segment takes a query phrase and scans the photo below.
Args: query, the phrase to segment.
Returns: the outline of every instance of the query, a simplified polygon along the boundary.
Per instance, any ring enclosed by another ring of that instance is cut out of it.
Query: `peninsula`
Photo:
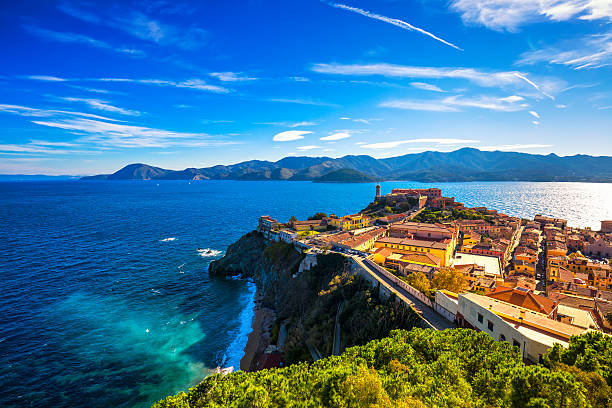
[[[256,229],[229,247],[225,256],[210,265],[210,275],[252,277],[258,288],[255,320],[240,368],[248,374],[214,374],[192,389],[157,403],[155,407],[260,406],[286,406],[298,403],[308,406],[456,406],[457,400],[494,407],[557,406],[597,407],[609,405],[612,392],[612,336],[612,221],[602,221],[599,231],[568,226],[566,220],[537,214],[533,219],[521,219],[484,207],[468,207],[452,198],[443,196],[441,189],[394,189],[384,196],[377,184],[373,202],[359,212],[341,216],[320,212],[305,220],[280,221],[263,214]]]
[[[366,182],[390,180],[430,182],[503,181],[549,181],[612,182],[612,157],[580,155],[569,156],[541,155],[514,152],[482,151],[472,148],[465,148],[450,152],[439,152],[431,151],[381,159],[365,155],[336,158],[324,157],[286,157],[276,162],[253,160],[231,165],[220,165],[204,168],[188,168],[184,170],[169,170],[144,164],[131,164],[111,174],[83,177],[82,180],[278,180],[332,182]]]

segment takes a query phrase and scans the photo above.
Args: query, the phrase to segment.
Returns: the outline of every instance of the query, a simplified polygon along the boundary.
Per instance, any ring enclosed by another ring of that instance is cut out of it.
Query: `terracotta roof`
[[[548,315],[555,309],[557,303],[543,296],[533,294],[531,290],[526,290],[523,288],[511,288],[499,286],[492,292],[487,294],[486,296],[505,302],[541,313]]]
[[[426,264],[434,266],[440,266],[440,259],[432,254],[427,253],[419,254],[414,253],[412,254],[407,254],[402,256],[401,260],[404,261],[409,262]]]
[[[449,247],[448,243],[442,242],[436,242],[420,240],[406,239],[401,238],[385,237],[376,242],[399,245],[404,245],[420,247],[445,250]]]

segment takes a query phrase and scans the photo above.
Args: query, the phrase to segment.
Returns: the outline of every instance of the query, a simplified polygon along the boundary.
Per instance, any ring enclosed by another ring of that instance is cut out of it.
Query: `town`
[[[540,362],[545,351],[556,343],[567,346],[570,337],[592,330],[612,334],[612,221],[601,221],[601,231],[567,226],[567,220],[538,215],[532,220],[513,217],[485,207],[468,207],[451,197],[443,197],[441,189],[394,189],[386,195],[381,195],[381,186],[377,185],[374,201],[359,213],[340,216],[333,214],[318,213],[306,220],[298,220],[294,217],[284,224],[268,216],[260,216],[257,230],[269,240],[288,243],[305,254],[304,265],[315,263],[317,254],[333,252],[345,255],[351,269],[379,288],[381,294],[395,297],[409,305],[421,316],[426,326],[438,329],[464,327],[486,332],[497,341],[505,341],[519,348],[525,361]]]

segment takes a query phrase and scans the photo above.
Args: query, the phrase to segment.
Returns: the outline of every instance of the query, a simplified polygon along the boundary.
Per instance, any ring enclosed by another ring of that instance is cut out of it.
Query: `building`
[[[470,293],[458,294],[458,303],[457,318],[458,326],[470,328],[485,332],[497,341],[505,341],[518,348],[523,358],[532,362],[540,362],[545,352],[557,342],[566,348],[571,336],[579,335],[585,332],[583,328],[550,319],[545,314],[536,312],[524,307],[518,306],[487,296]]]
[[[375,228],[360,234],[342,233],[334,236],[329,240],[335,248],[358,250],[359,251],[366,252],[373,248],[375,241],[386,233],[385,228]]]
[[[294,230],[299,232],[308,231],[323,231],[327,230],[327,223],[323,220],[308,220],[304,221],[291,221],[289,224]]]
[[[456,242],[458,232],[455,228],[449,227],[439,224],[435,224],[412,222],[405,222],[393,224],[389,227],[389,236],[396,238],[406,238],[433,241],[443,241],[447,239]]]
[[[600,232],[605,233],[612,233],[612,220],[604,220],[606,221],[601,221],[601,227]]]
[[[538,252],[528,247],[520,246],[516,248],[514,255],[514,273],[525,274],[531,276],[535,276],[536,271],[536,267],[538,259]]]
[[[551,224],[564,230],[567,226],[567,220],[558,218],[549,217],[539,214],[538,214],[534,217],[534,221],[540,224],[541,229],[542,228],[547,224]]]
[[[452,262],[452,257],[454,248],[451,244],[450,240],[445,240],[444,242],[440,242],[403,238],[386,237],[378,240],[374,243],[376,248],[389,248],[392,252],[402,254],[409,254],[413,253],[418,254],[430,254],[440,259],[440,266],[450,266]]]
[[[403,194],[415,196],[425,196],[429,198],[441,198],[441,189],[436,188],[422,189],[403,189],[399,188],[397,189],[392,189],[391,194]]]
[[[331,218],[328,220],[328,224],[338,229],[344,230],[348,230],[364,228],[369,226],[371,222],[371,218],[366,215],[358,213],[358,214],[347,215],[341,218]]]
[[[377,199],[381,198],[381,188],[380,184],[377,184],[376,187],[376,194],[375,198]]]
[[[455,222],[458,226],[458,227],[461,232],[476,232],[481,234],[486,233],[491,230],[497,230],[500,228],[484,220],[459,220]]]
[[[298,238],[298,234],[289,230],[283,229],[279,231],[279,239],[284,242],[289,244],[293,243],[294,240]]]
[[[612,235],[605,236],[601,236],[592,240],[592,242],[587,241],[584,245],[584,252],[590,255],[599,257],[608,258],[612,258]]]
[[[554,319],[557,317],[557,309],[558,303],[546,297],[534,294],[532,290],[520,286],[513,288],[501,286],[497,286],[494,291],[487,294],[486,296],[534,311],[540,313],[544,314],[548,317]]]

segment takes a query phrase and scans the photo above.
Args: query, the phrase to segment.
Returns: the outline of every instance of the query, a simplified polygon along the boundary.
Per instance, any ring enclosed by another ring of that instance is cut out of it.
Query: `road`
[[[371,275],[379,281],[381,285],[386,287],[400,299],[412,308],[420,315],[429,327],[439,330],[451,328],[455,328],[455,325],[447,320],[430,307],[415,297],[392,280],[398,278],[394,276],[389,276],[390,272],[386,274],[379,270],[370,266],[364,262],[364,257],[353,256],[353,259]]]

